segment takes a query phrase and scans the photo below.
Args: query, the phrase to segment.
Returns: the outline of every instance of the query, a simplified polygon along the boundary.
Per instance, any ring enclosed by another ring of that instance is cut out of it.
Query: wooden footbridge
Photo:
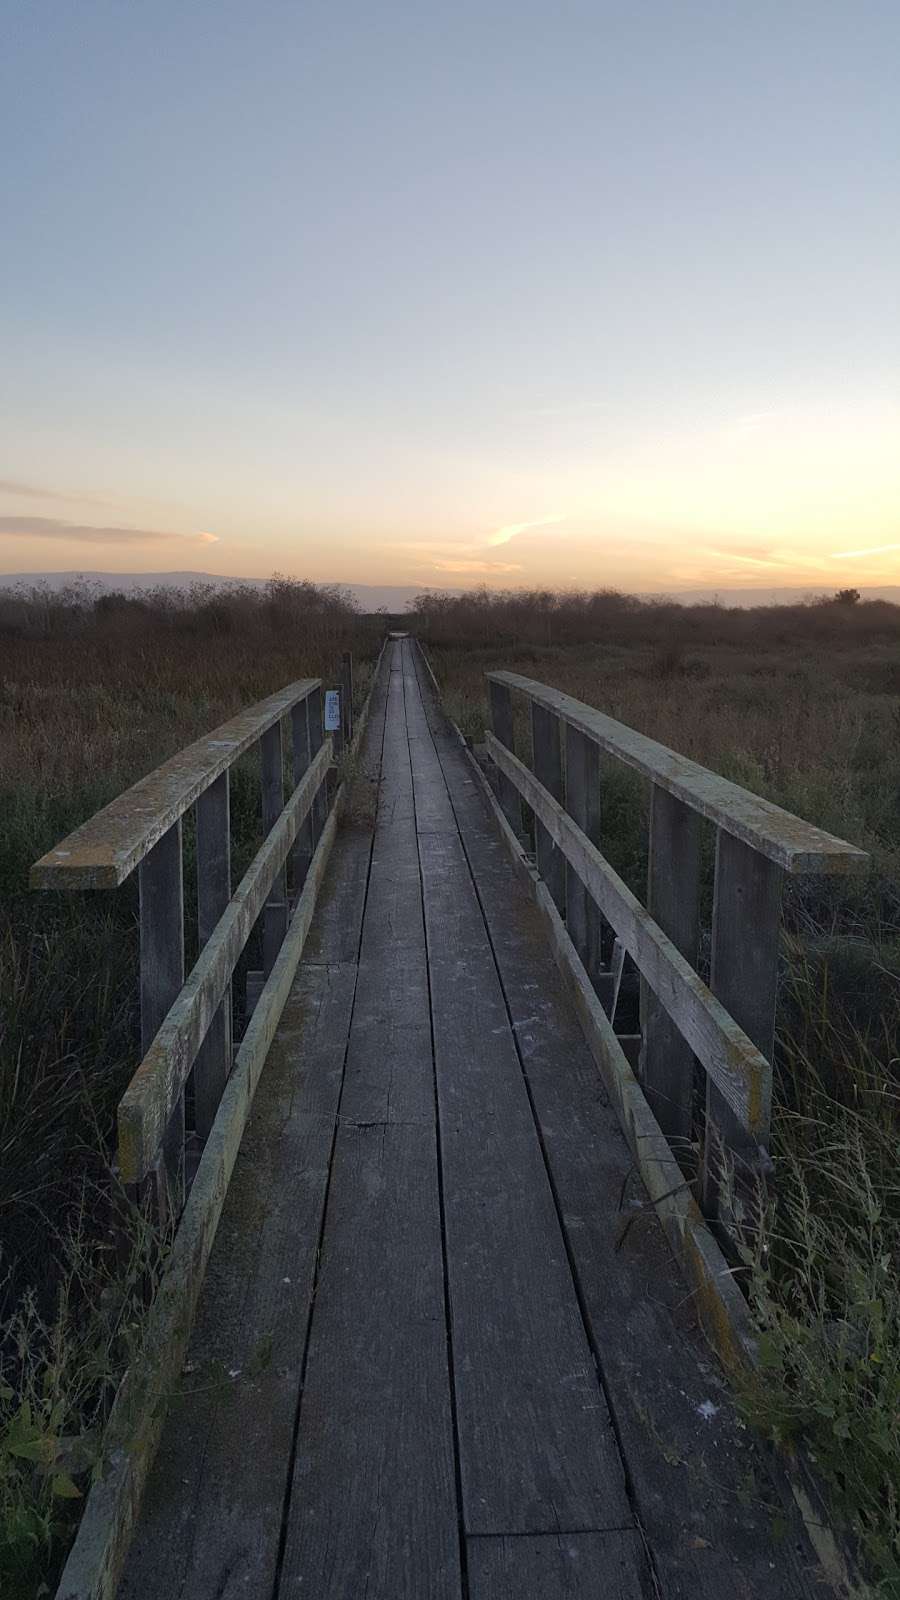
[[[783,872],[851,869],[861,854],[556,691],[507,673],[492,674],[491,786],[442,712],[426,660],[411,638],[386,642],[361,725],[323,733],[321,684],[305,680],[247,712],[142,782],[36,865],[37,886],[108,887],[140,872],[144,1058],[120,1106],[121,1178],[178,1223],[140,1358],[125,1376],[59,1596],[160,1600],[635,1600],[640,1597],[821,1596],[823,1532],[801,1516],[786,1478],[741,1427],[707,1333],[726,1363],[753,1360],[752,1334],[715,1222],[733,1217],[742,1185],[766,1172],[780,887]],[[649,910],[632,897],[600,853],[601,757],[635,766],[653,783]],[[228,772],[235,759],[260,740],[266,842],[233,895],[229,871]],[[181,826],[195,807],[201,954],[185,982]],[[710,986],[697,976],[701,828],[712,824],[718,843]],[[230,1037],[235,966],[257,925],[263,969],[248,985],[252,1010],[236,1051]],[[514,755],[514,696],[531,704],[532,766]],[[641,1023],[622,1021],[629,964],[641,971]],[[283,720],[293,724],[293,795],[283,803]],[[679,1166],[699,1117],[704,1155],[691,1182]],[[329,811],[335,740],[352,753]],[[523,845],[521,801],[533,817],[537,859]]]

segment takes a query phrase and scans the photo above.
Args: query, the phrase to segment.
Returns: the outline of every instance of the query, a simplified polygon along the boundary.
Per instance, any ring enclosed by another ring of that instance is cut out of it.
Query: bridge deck
[[[395,641],[375,696],[363,762],[379,785],[376,827],[357,821],[341,829],[321,904],[256,1099],[210,1264],[188,1363],[169,1417],[120,1593],[131,1598],[354,1600],[505,1600],[652,1596],[807,1596],[811,1557],[774,1478],[735,1420],[726,1392],[693,1329],[689,1300],[632,1173],[630,1158],[531,908],[506,858],[469,762],[422,679],[411,643]]]

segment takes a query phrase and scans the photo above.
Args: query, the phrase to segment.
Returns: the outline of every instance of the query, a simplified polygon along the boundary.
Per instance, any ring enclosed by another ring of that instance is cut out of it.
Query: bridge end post
[[[310,763],[312,756],[311,745],[309,696],[292,708],[291,719],[292,776],[294,788],[299,784]],[[292,892],[295,898],[299,897],[304,884],[315,845],[311,812],[298,831],[297,839],[291,853]]]

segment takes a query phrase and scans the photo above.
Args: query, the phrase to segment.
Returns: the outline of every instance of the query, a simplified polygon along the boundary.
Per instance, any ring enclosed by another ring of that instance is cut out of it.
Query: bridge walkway
[[[540,923],[505,854],[469,759],[436,702],[412,641],[391,642],[375,695],[356,789],[378,797],[374,826],[361,806],[341,829],[311,933],[257,1093],[207,1273],[188,1360],[170,1410],[120,1591],[129,1600],[294,1600],[491,1600],[812,1595],[813,1559],[774,1475],[737,1420],[726,1387],[695,1329],[689,1294],[669,1255],[551,957]]]

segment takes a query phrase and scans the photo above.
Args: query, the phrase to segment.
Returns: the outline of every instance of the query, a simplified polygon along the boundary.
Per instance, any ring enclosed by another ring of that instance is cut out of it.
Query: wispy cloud
[[[208,532],[180,533],[124,526],[105,527],[69,522],[61,519],[10,515],[0,517],[0,537],[30,537],[101,545],[159,543],[190,544],[189,545],[218,543],[218,536]]]
[[[840,560],[862,558],[900,550],[900,543],[890,543],[879,546],[840,552],[832,552],[830,558]]]
[[[546,517],[514,524],[504,525],[488,535],[486,542],[489,547],[503,546],[516,537],[530,529],[560,524],[566,520],[565,514],[554,514]]]
[[[23,498],[44,500],[56,502],[76,502],[95,505],[108,505],[110,502],[90,492],[81,492],[69,493],[15,480],[0,479],[0,494]]]
[[[435,570],[447,573],[464,573],[490,575],[495,574],[506,574],[522,571],[522,564],[474,559],[442,559],[434,561],[433,566]]]

